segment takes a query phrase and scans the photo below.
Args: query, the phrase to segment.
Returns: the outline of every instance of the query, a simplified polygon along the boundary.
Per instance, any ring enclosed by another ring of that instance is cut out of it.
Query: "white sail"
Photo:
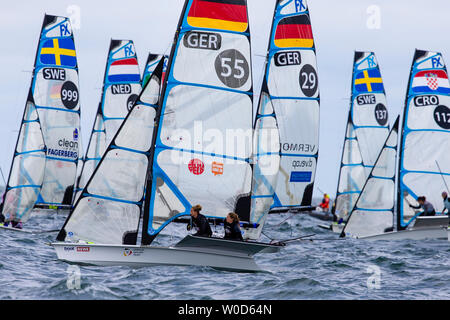
[[[2,205],[1,213],[4,217],[6,222],[12,221],[17,222],[26,222],[28,219],[39,194],[43,180],[45,165],[45,147],[38,115],[32,100],[32,96],[30,95],[27,102],[24,113],[15,150]]]
[[[366,237],[381,234],[387,231],[392,231],[394,224],[394,206],[396,193],[395,190],[395,184],[398,132],[399,119],[398,117],[373,167],[357,200],[353,209],[349,215],[347,222],[340,236],[361,237]]]
[[[100,160],[107,147],[116,133],[120,125],[136,100],[141,90],[140,73],[135,49],[133,41],[129,40],[111,40],[106,64],[103,88],[101,99],[97,112],[87,149],[81,174],[77,188],[76,201]]]
[[[373,52],[363,52],[355,51],[352,77],[352,91],[350,108],[343,150],[334,210],[335,214],[340,218],[346,220],[353,207],[389,133],[388,112],[386,105],[386,96],[378,62]]]
[[[77,60],[72,29],[68,18],[45,15],[35,62],[31,92],[39,117],[45,144],[47,148],[46,157],[45,173],[41,191],[36,204],[44,206],[54,206],[71,205],[77,171],[77,167],[80,150],[79,138],[80,128],[80,101]]]
[[[311,205],[314,180],[318,156],[319,136],[319,92],[315,48],[308,8],[305,1],[278,0],[276,5],[269,47],[268,71],[266,75],[268,90],[277,118],[280,131],[281,160],[273,207],[306,206]]]
[[[163,67],[161,62],[152,75],[151,79],[141,93],[136,103],[126,117],[83,190],[72,211],[58,235],[57,240],[69,242],[86,241],[104,244],[136,244],[140,214],[143,206],[145,185],[147,177],[155,118],[160,89],[162,72]]]
[[[185,3],[169,61],[162,96],[158,132],[155,138],[151,185],[147,188],[148,207],[144,212],[143,244],[147,244],[169,223],[179,216],[188,215],[193,205],[202,204],[202,214],[212,218],[225,218],[229,212],[236,212],[242,221],[249,221],[252,172],[250,161],[252,154],[252,81],[250,40],[246,0],[216,0],[210,1],[190,0]]]
[[[415,218],[416,214],[408,205],[418,205],[416,199],[420,196],[425,196],[427,201],[431,202],[437,213],[443,208],[441,193],[447,189],[446,185],[450,185],[450,155],[448,151],[450,147],[450,86],[446,67],[442,55],[436,52],[416,50],[412,64],[404,110],[399,167],[398,200],[398,217],[397,226],[399,230],[406,228]]]

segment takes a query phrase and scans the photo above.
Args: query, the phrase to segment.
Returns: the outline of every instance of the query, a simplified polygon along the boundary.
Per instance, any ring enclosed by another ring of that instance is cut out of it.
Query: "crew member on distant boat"
[[[196,205],[191,208],[190,213],[191,217],[191,221],[188,225],[187,228],[188,232],[193,227],[198,231],[193,235],[198,236],[211,237],[212,233],[212,231],[208,222],[205,216],[199,213],[202,209],[201,205]]]
[[[447,211],[447,215],[449,215],[450,217],[450,198],[448,196],[447,192],[443,191],[445,192],[442,192],[442,196],[444,205],[444,209],[442,211],[443,215],[446,209]]]
[[[417,199],[419,206],[414,206],[410,204],[409,205],[411,208],[418,209],[422,208],[424,210],[423,213],[420,214],[420,216],[435,216],[436,213],[434,207],[430,202],[426,201],[426,197],[424,196],[419,196]]]
[[[322,201],[319,205],[319,207],[321,211],[328,212],[330,207],[329,206],[330,198],[328,194],[326,193],[325,192]]]
[[[229,212],[224,222],[224,239],[235,240],[239,240],[243,241],[242,233],[241,232],[239,223],[240,221],[239,217],[236,213],[232,212]]]

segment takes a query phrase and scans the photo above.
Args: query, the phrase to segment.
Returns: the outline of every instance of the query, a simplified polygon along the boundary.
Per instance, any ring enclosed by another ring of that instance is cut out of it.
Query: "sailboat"
[[[108,52],[101,98],[98,108],[83,164],[80,176],[78,181],[75,200],[78,199],[89,178],[98,164],[107,147],[116,133],[120,125],[136,100],[141,90],[141,83],[140,74],[135,47],[133,41],[129,40],[119,40],[111,39]]]
[[[224,219],[229,212],[236,212],[244,222],[250,220],[253,172],[251,162],[252,155],[253,103],[250,39],[246,0],[217,0],[211,1],[187,0],[184,5],[170,55],[165,79],[162,85],[163,59],[159,63],[146,86],[110,144],[57,237],[58,242],[52,243],[59,259],[72,262],[106,265],[199,265],[232,270],[256,271],[261,270],[252,258],[257,253],[278,251],[281,246],[251,241],[236,241],[219,238],[208,238],[189,235],[173,246],[150,246],[163,229],[178,218],[188,215],[193,204],[200,203],[210,219]],[[248,227],[259,228],[258,224],[249,223]],[[230,140],[224,145],[220,139],[225,138]],[[269,146],[261,151],[270,154]],[[144,218],[140,224],[141,210]],[[263,152],[255,158],[263,157]]]
[[[450,102],[450,86],[444,61],[440,53],[420,50],[416,50],[414,56],[409,79],[404,112],[397,176],[398,182],[397,193],[393,188],[393,183],[392,168],[387,178],[391,180],[390,187],[377,188],[375,183],[368,181],[360,198],[363,203],[370,206],[385,200],[384,209],[389,208],[393,219],[388,227],[386,211],[381,210],[370,214],[361,214],[361,207],[358,202],[340,236],[346,235],[373,240],[412,239],[419,240],[428,238],[441,239],[447,239],[448,216],[440,215],[439,210],[436,216],[421,216],[422,210],[416,213],[412,207],[417,206],[417,198],[424,194],[436,209],[442,206],[441,193],[446,187],[446,180],[450,176],[449,158],[445,151],[450,141],[450,127],[447,122],[442,119]],[[382,171],[382,167],[393,168],[395,163],[395,158],[381,157],[381,162],[376,164],[374,170]],[[395,195],[397,201],[396,224],[394,227],[393,206]],[[393,145],[392,141],[383,151],[388,147]],[[378,193],[379,199],[374,195]],[[380,226],[386,227],[384,231]]]
[[[332,210],[333,215],[336,215],[338,220],[345,222],[355,203],[360,194],[366,180],[389,133],[388,113],[385,92],[378,62],[373,52],[355,51],[352,75],[350,107],[348,117],[343,146],[335,201]],[[330,226],[324,226],[336,232],[341,232],[344,223],[337,224],[335,223]]]
[[[281,163],[271,213],[285,212],[291,210],[301,210],[305,207],[310,209],[316,168],[318,158],[319,116],[319,104],[320,100],[316,58],[315,45],[311,25],[309,11],[306,1],[277,1],[272,26],[269,49],[269,62],[266,72],[266,79],[269,96],[276,114],[280,132]]]
[[[13,225],[26,222],[30,217],[33,207],[48,208],[65,208],[70,207],[72,201],[73,187],[76,177],[79,151],[80,113],[78,75],[76,54],[73,35],[69,19],[64,17],[45,15],[36,55],[32,79],[21,124],[6,188],[3,200],[1,212],[7,222],[11,221]]]

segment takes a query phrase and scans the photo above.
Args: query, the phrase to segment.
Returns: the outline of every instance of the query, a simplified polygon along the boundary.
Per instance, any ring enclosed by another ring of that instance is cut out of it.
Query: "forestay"
[[[450,88],[447,71],[442,55],[436,52],[416,50],[412,64],[408,86],[404,112],[399,167],[398,202],[398,226],[400,230],[405,228],[415,219],[415,214],[408,204],[418,205],[415,200],[420,196],[425,196],[427,200],[432,203],[438,213],[443,207],[441,193],[447,190],[446,185],[450,185],[450,132]]]
[[[155,118],[160,89],[163,65],[161,61],[150,80],[141,93],[136,103],[126,117],[93,173],[72,211],[58,235],[57,240],[75,242],[80,240],[93,242],[101,244],[136,244],[140,215],[143,205],[145,184],[149,167]]]
[[[111,40],[107,59],[101,100],[99,104],[85,157],[83,166],[77,189],[76,199],[77,199],[100,160],[107,147],[116,133],[123,120],[126,116],[136,100],[141,90],[140,73],[135,48],[132,40]]]
[[[279,0],[276,5],[269,45],[268,61],[265,79],[267,83],[269,98],[276,114],[280,133],[281,160],[273,207],[306,206],[311,204],[314,180],[318,156],[319,118],[319,92],[315,48],[308,8],[305,1]]]
[[[236,212],[243,221],[249,221],[250,212],[252,172],[250,161],[252,154],[252,84],[250,38],[247,14],[247,5],[245,0],[187,0],[180,19],[168,65],[159,118],[153,160],[151,183],[147,188],[148,207],[144,210],[143,244],[149,244],[153,239],[166,225],[179,216],[188,215],[192,205],[201,204],[203,208],[202,213],[211,218],[225,218],[229,212]]]
[[[346,219],[353,207],[389,133],[388,114],[384,87],[378,63],[373,52],[360,52],[356,51],[354,57],[354,62],[352,76],[352,90],[350,108],[345,137],[336,196],[334,211],[340,218]]]
[[[51,206],[70,205],[72,200],[77,171],[77,167],[80,150],[80,99],[78,79],[78,71],[76,53],[73,35],[69,18],[45,15],[36,57],[31,88],[31,93],[39,118],[46,147],[46,157],[45,172],[41,190],[37,201],[37,205]]]
[[[343,230],[340,236],[361,237],[365,237],[380,234],[393,229],[394,218],[395,188],[395,180],[397,153],[399,117],[398,117],[368,177]]]

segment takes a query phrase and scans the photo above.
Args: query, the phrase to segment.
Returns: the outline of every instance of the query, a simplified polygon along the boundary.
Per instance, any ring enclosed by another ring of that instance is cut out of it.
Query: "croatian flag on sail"
[[[110,65],[108,73],[108,80],[111,82],[140,82],[140,75],[139,70],[138,63],[136,58],[129,58],[115,61]]]
[[[421,71],[416,74],[413,80],[412,87],[412,91],[416,93],[431,93],[446,94],[450,94],[450,86],[447,74],[444,70],[424,70],[426,71]]]

